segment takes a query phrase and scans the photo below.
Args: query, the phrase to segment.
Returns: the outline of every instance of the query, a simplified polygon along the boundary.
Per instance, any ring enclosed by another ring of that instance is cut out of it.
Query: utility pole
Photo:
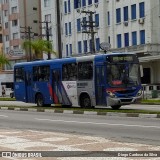
[[[62,46],[61,33],[61,20],[60,16],[61,18],[60,13],[60,7],[59,0],[56,0],[57,10],[57,29],[58,43],[58,48],[59,58],[62,58]]]
[[[46,35],[45,35],[47,39],[48,43],[50,40],[50,36],[52,36],[49,32],[50,27],[49,29],[49,23],[52,23],[47,21],[46,21],[44,22],[39,22],[41,23],[45,23],[46,27],[45,26],[46,31]],[[49,50],[48,53],[48,60],[51,59],[51,54]],[[48,49],[50,49],[49,42],[48,44]]]
[[[82,33],[92,34],[91,35],[91,53],[93,54],[97,51],[95,49],[95,45],[94,34],[96,33],[98,33],[94,31],[94,27],[96,27],[96,25],[94,25],[95,21],[93,21],[93,15],[96,13],[92,11],[83,11],[80,13],[84,13],[89,14],[89,21],[82,22],[82,27],[89,27],[89,30],[85,31],[82,31]]]
[[[35,32],[31,32],[32,27],[28,26],[29,27],[24,26],[26,27],[19,27],[25,29],[25,31],[24,32],[20,32],[20,33],[24,33],[25,35],[25,39],[26,37],[29,41],[30,43],[31,41],[31,37],[32,39],[31,34]],[[27,61],[31,61],[32,59],[31,46],[31,44],[29,44],[29,60],[27,56]]]

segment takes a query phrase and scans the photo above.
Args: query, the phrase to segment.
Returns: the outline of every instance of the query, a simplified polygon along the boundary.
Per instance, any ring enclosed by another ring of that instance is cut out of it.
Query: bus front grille
[[[128,99],[121,99],[122,104],[123,103],[127,103],[132,102],[132,98]]]

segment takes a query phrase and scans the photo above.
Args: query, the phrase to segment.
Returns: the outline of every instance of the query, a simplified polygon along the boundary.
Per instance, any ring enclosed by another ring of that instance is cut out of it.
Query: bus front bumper
[[[142,98],[142,96],[137,96],[139,97],[135,97],[123,98],[117,98],[107,97],[107,106],[123,105],[131,104],[140,102]]]

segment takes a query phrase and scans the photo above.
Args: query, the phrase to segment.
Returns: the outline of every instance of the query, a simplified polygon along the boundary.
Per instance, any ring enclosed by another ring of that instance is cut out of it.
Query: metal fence
[[[160,98],[160,85],[148,84],[144,84],[142,85],[143,87],[142,98],[145,99],[153,99],[158,98],[156,99]]]

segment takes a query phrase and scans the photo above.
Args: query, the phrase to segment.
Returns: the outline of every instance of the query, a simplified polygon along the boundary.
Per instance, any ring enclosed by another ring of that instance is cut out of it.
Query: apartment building
[[[10,87],[10,83],[13,83],[13,67],[15,63],[19,62],[26,61],[31,58],[32,54],[32,53],[25,52],[22,47],[22,43],[23,41],[28,39],[29,37],[29,32],[30,34],[30,38],[37,38],[33,36],[35,32],[36,33],[40,34],[41,32],[39,21],[41,20],[41,10],[40,1],[38,0],[2,0],[0,1],[1,5],[1,16],[3,40],[3,53],[9,60],[11,65],[7,65],[3,66],[3,72],[2,70],[0,81],[2,85],[4,82],[9,84]]]
[[[77,55],[85,54],[91,52],[91,35],[82,32],[89,28],[83,26],[83,21],[90,21],[89,14],[85,14],[84,11],[90,11],[95,12],[92,17],[95,23],[94,32],[95,30],[94,39],[96,52],[100,52],[99,44],[103,42],[109,42],[111,45],[111,51],[116,52],[133,52],[137,54],[144,69],[144,76],[142,79],[142,83],[160,83],[160,68],[159,70],[160,56],[159,54],[160,50],[160,1],[158,0],[100,0],[63,0],[62,5],[63,5],[62,12],[62,20],[61,25],[63,29],[62,37],[63,47],[63,57],[70,56],[76,54]]]
[[[159,67],[160,59],[160,17],[160,1],[156,0],[152,1],[153,0],[117,0],[111,1],[108,1],[108,11],[107,15],[108,19],[108,25],[107,30],[109,34],[108,35],[109,42],[111,43],[112,49],[113,51],[130,52],[136,52],[139,57],[141,63],[142,63],[144,71],[144,76],[142,79],[142,83],[160,83],[160,71]]]

